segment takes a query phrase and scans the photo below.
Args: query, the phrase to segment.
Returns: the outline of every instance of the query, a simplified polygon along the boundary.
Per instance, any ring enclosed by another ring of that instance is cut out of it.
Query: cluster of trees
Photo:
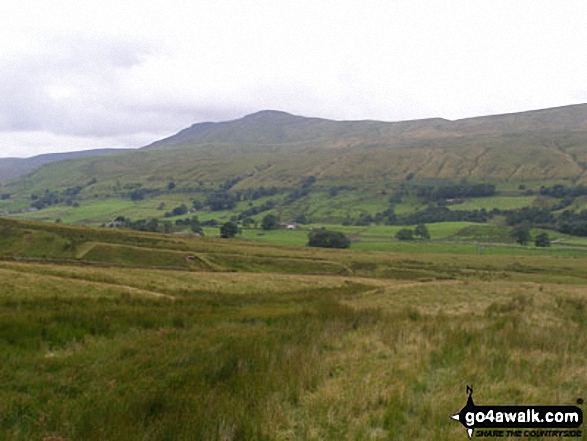
[[[244,219],[258,214],[265,211],[268,211],[276,207],[277,203],[272,200],[268,200],[263,204],[259,206],[254,206],[240,213],[238,217],[240,221],[240,219]]]
[[[567,210],[558,216],[556,216],[548,210],[528,207],[516,210],[500,211],[505,215],[507,224],[511,226],[516,226],[521,224],[538,225],[544,228],[552,229],[570,235],[587,237],[587,210],[577,213],[573,211]]]
[[[308,176],[303,182],[301,188],[295,190],[288,195],[285,200],[285,204],[290,204],[303,197],[309,194],[314,183],[315,183],[316,179],[314,176]]]
[[[587,210],[583,210],[582,212],[578,213],[571,211],[566,210],[559,217],[557,226],[557,230],[563,233],[578,236],[587,237]]]
[[[146,196],[150,194],[155,192],[155,190],[151,189],[144,188],[140,188],[129,193],[129,196],[132,201],[139,201],[144,200]]]
[[[452,222],[465,221],[483,223],[487,222],[493,215],[484,209],[478,210],[451,210],[446,207],[429,205],[424,209],[413,213],[397,216],[391,216],[388,212],[387,217],[390,225],[410,225],[424,223]]]
[[[60,193],[45,189],[44,193],[40,194],[32,194],[29,198],[33,201],[30,206],[39,210],[56,204],[64,203],[69,206],[79,207],[79,203],[76,199],[78,198],[79,194],[84,188],[97,182],[96,178],[92,178],[84,185],[80,185],[73,187],[67,188]],[[6,199],[10,198],[10,194],[2,195],[2,199]]]
[[[236,196],[228,192],[213,192],[208,195],[204,203],[204,205],[209,207],[211,211],[229,210],[235,207],[237,201]]]
[[[397,217],[395,213],[394,207],[393,203],[389,208],[384,211],[380,213],[376,213],[374,219],[376,223],[384,223],[388,225],[394,225],[397,221]]]
[[[192,218],[179,219],[175,221],[175,226],[189,226],[192,232],[202,235],[204,234],[202,227],[207,225],[210,221],[204,222],[200,222],[197,216],[190,217]],[[218,225],[214,219],[212,227]]]
[[[238,176],[237,177],[229,179],[222,184],[220,186],[220,190],[224,191],[228,191],[229,190],[244,178]]]
[[[367,213],[361,212],[358,219],[355,220],[354,225],[359,226],[367,226],[376,221],[374,217],[371,214]],[[350,218],[346,217],[348,218],[343,222],[343,225],[350,225],[351,223]]]
[[[224,223],[220,228],[220,234],[222,238],[231,238],[240,232],[239,225],[234,221],[237,219]],[[280,228],[279,219],[275,214],[269,214],[264,216],[261,222],[261,228],[264,230],[268,230],[276,229]],[[251,218],[245,218],[242,222],[243,226],[247,226],[251,224],[256,224],[255,220]]]
[[[528,245],[532,238],[531,233],[530,226],[527,222],[516,226],[510,231],[510,237],[514,238],[517,243],[524,246]],[[534,239],[534,243],[536,247],[551,247],[551,242],[548,233],[544,232],[538,234]]]
[[[413,230],[408,228],[403,228],[397,231],[396,236],[395,234],[396,239],[404,241],[413,240],[415,235],[424,240],[429,240],[431,237],[428,229],[426,225],[420,222]]]
[[[173,223],[169,221],[164,221],[162,222],[157,219],[146,219],[132,220],[123,216],[118,216],[114,221],[118,227],[126,228],[140,231],[169,233],[173,231]],[[207,226],[211,227],[215,227],[219,224],[215,219],[204,221],[200,221],[196,215],[190,218],[178,219],[175,222],[175,226],[180,227],[189,226],[192,232],[204,235],[203,227]]]
[[[577,221],[579,222],[567,223],[561,223],[557,226],[557,230],[563,233],[576,236],[587,237],[587,221]]]
[[[64,198],[57,193],[46,189],[44,193],[40,195],[34,194],[31,195],[31,201],[32,199],[31,207],[39,210],[47,207],[48,206],[56,205],[64,201]]]
[[[427,186],[419,186],[415,187],[415,194],[421,199],[427,201],[436,201],[456,198],[471,197],[489,197],[495,195],[496,191],[495,185],[491,184],[476,184],[460,183],[462,184]]]
[[[530,207],[524,207],[524,208],[513,210],[495,210],[495,212],[500,214],[505,215],[506,223],[511,226],[517,225],[523,223],[542,224],[544,225],[549,224],[553,224],[556,220],[555,216],[549,210],[540,208]]]
[[[30,205],[32,208],[41,209],[45,208],[49,206],[56,205],[61,203],[65,203],[70,206],[78,207],[79,203],[71,196],[65,195],[65,192],[61,194],[47,190],[43,194],[39,195],[34,194],[30,196],[32,201],[33,201]]]
[[[526,207],[513,210],[493,210],[498,214],[505,215],[505,220],[508,225],[516,225],[524,223],[541,224],[553,224],[556,220],[555,216],[548,210],[544,208]]]
[[[329,197],[336,197],[340,191],[350,191],[355,189],[355,187],[349,186],[333,186],[328,189],[328,193]]]
[[[540,195],[548,196],[556,198],[572,198],[587,195],[587,186],[583,185],[573,186],[568,187],[562,184],[558,184],[551,187],[547,187],[541,186],[539,192]]]
[[[256,200],[260,198],[269,196],[273,196],[284,191],[274,187],[266,188],[262,186],[255,189],[251,189],[241,190],[236,192],[236,196],[238,200]]]
[[[74,197],[76,196],[83,190],[84,186],[77,186],[69,188],[68,188],[64,190],[62,194],[65,196],[70,197]]]
[[[411,225],[425,223],[454,222],[463,221],[485,223],[492,218],[495,213],[486,211],[485,209],[477,210],[451,210],[444,206],[433,205],[429,205],[422,210],[412,213],[400,215],[395,215],[393,203],[389,208],[382,212],[377,213],[374,217],[367,215],[363,215],[358,221],[357,225],[363,225],[368,221],[378,223],[384,223],[387,225]],[[352,223],[347,219],[347,225]]]
[[[172,226],[171,222],[161,222],[156,219],[141,219],[134,221],[130,219],[123,216],[120,216],[115,219],[115,221],[118,225],[122,227],[139,231],[152,232],[163,232],[168,233],[172,231]]]

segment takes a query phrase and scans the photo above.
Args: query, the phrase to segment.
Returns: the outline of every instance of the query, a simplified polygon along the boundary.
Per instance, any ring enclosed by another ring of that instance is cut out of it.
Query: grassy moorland
[[[484,255],[385,253],[280,246],[259,242],[142,233],[0,219],[0,440],[268,440],[321,439],[450,440],[467,439],[464,429],[448,417],[465,405],[465,385],[474,384],[476,401],[489,404],[573,404],[586,391],[585,356],[587,349],[587,258],[532,255]]]

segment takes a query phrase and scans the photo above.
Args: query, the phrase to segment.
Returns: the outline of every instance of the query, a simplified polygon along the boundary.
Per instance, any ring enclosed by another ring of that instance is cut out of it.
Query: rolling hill
[[[362,121],[336,121],[292,115],[285,112],[263,111],[232,121],[199,123],[141,149],[80,158],[44,165],[29,175],[0,185],[0,193],[10,195],[10,201],[1,201],[0,211],[11,212],[28,209],[31,196],[52,192],[74,191],[84,202],[123,199],[138,189],[151,196],[169,194],[169,185],[173,182],[173,201],[158,201],[173,203],[183,194],[184,202],[189,204],[194,195],[221,190],[241,192],[274,187],[283,191],[296,191],[311,177],[314,190],[328,191],[333,188],[360,190],[361,201],[372,199],[377,208],[368,211],[383,211],[387,203],[386,191],[408,180],[415,182],[492,182],[499,186],[517,189],[521,183],[531,188],[558,183],[574,185],[587,183],[587,104],[556,108],[451,121],[440,118],[398,122]],[[108,212],[108,219],[117,212],[114,208]],[[305,198],[307,206],[318,203]]]

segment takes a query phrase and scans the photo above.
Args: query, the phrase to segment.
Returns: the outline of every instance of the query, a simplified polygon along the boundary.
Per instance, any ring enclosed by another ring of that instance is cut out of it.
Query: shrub
[[[407,228],[403,228],[398,231],[395,236],[398,240],[404,240],[402,241],[409,240],[413,240],[413,232],[412,230]]]

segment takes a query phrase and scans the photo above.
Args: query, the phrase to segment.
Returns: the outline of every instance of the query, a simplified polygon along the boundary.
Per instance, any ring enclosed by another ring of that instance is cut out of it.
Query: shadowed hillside
[[[432,136],[436,133],[440,134],[439,128],[450,122],[439,118],[393,123],[374,121],[334,121],[325,119],[296,116],[283,112],[266,110],[258,112],[233,121],[214,123],[207,122],[193,125],[175,135],[149,145],[145,149],[152,149],[173,146],[191,146],[204,144],[263,145],[290,144],[318,142],[325,147],[340,147],[346,143],[359,144],[371,140],[407,136]]]
[[[0,182],[6,181],[23,176],[33,171],[46,164],[89,156],[98,156],[115,152],[120,152],[122,149],[98,149],[92,150],[74,152],[46,154],[36,156],[29,158],[0,158]]]
[[[317,118],[308,118],[277,111],[263,111],[232,121],[214,123],[210,122],[195,124],[168,138],[156,142],[144,148],[153,149],[174,146],[192,146],[206,144],[266,145],[291,144],[315,142],[324,147],[333,147],[375,144],[397,147],[419,145],[425,147],[427,142],[434,141],[451,140],[460,142],[466,139],[470,140],[482,136],[490,136],[495,138],[536,134],[538,133],[547,138],[570,133],[587,133],[587,105],[575,105],[556,108],[500,115],[478,117],[452,121],[439,118],[396,122],[364,121],[335,121]]]

